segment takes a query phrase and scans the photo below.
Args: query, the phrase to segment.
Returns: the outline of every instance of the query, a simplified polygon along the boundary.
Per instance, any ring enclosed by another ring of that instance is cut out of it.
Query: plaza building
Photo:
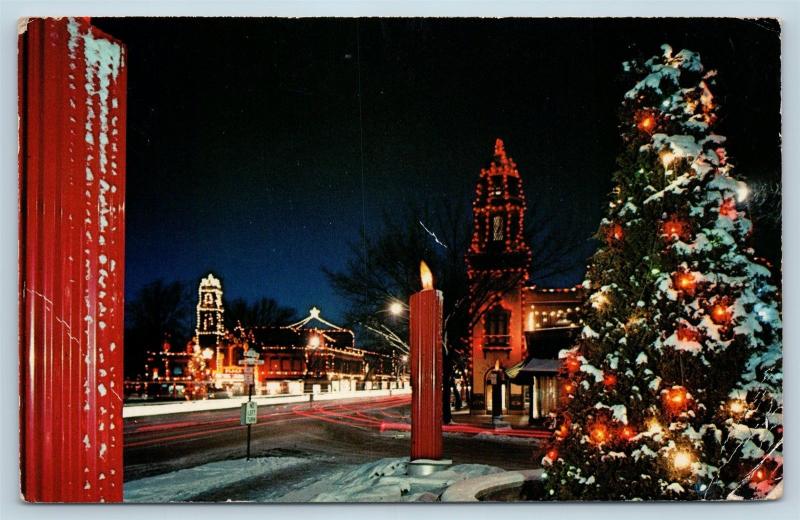
[[[527,414],[531,423],[546,422],[556,407],[559,397],[557,376],[562,367],[557,353],[572,346],[580,327],[580,308],[584,298],[582,287],[550,288],[539,287],[529,282],[532,254],[524,235],[526,205],[521,176],[514,161],[507,155],[502,140],[495,142],[494,157],[488,168],[482,169],[477,183],[473,205],[473,231],[469,250],[466,255],[471,304],[470,355],[468,382],[471,397],[470,411],[477,414],[491,413],[497,403],[503,414]]]

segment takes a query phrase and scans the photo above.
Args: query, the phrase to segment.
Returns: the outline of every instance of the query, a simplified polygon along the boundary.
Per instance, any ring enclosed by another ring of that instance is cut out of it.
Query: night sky
[[[529,206],[539,215],[550,215],[560,234],[587,237],[597,230],[619,150],[616,110],[632,82],[621,77],[621,61],[658,54],[662,42],[699,51],[706,67],[719,69],[715,94],[722,107],[718,132],[728,136],[727,148],[740,175],[755,183],[780,180],[780,44],[778,23],[763,20],[589,19],[578,20],[492,19],[282,19],[94,18],[94,24],[126,43],[128,50],[127,219],[126,298],[132,298],[141,286],[157,278],[195,282],[209,270],[221,276],[226,298],[270,296],[302,313],[315,304],[333,321],[342,316],[345,305],[330,288],[320,267],[341,268],[363,225],[369,234],[379,231],[382,213],[420,204],[439,205],[471,195],[480,170],[490,162],[495,138],[500,136],[520,169]],[[754,236],[762,254],[779,260],[780,231],[761,227]],[[571,285],[583,279],[579,269],[547,281],[547,285]]]

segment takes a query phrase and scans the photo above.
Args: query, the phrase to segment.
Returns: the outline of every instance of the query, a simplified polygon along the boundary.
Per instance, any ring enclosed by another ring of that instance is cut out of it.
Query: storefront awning
[[[530,358],[525,361],[517,364],[506,370],[507,376],[511,379],[513,383],[520,384],[526,384],[531,383],[533,375],[554,375],[559,371],[561,364],[561,360],[555,359]]]

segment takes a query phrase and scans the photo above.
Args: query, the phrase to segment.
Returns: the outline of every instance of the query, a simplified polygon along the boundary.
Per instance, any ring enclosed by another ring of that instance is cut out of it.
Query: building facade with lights
[[[584,295],[580,287],[562,288],[540,288],[529,283],[528,275],[531,266],[532,254],[523,234],[526,205],[521,176],[514,161],[507,155],[502,141],[498,139],[495,144],[494,157],[489,167],[481,170],[473,205],[473,233],[466,259],[471,301],[470,356],[468,383],[471,387],[470,409],[474,413],[489,413],[494,407],[493,398],[500,396],[502,413],[521,414],[527,412],[531,422],[546,420],[557,404],[559,391],[556,377],[561,367],[557,352],[570,346],[578,331],[579,311]]]
[[[354,333],[349,329],[335,325],[321,317],[319,309],[313,307],[307,317],[291,325],[266,327],[239,327],[226,337],[226,348],[233,349],[233,357],[241,357],[246,350],[256,349],[265,363],[257,368],[256,377],[261,393],[344,392],[348,391],[403,387],[407,384],[400,358],[356,348]]]
[[[312,308],[306,318],[288,326],[259,326],[249,327],[239,324],[232,330],[226,330],[223,319],[224,314],[222,283],[213,274],[209,274],[199,283],[195,333],[197,355],[208,361],[209,385],[232,394],[245,393],[244,367],[240,364],[246,351],[256,349],[265,363],[254,368],[255,389],[256,394],[297,394],[307,392],[330,392],[403,387],[408,385],[408,379],[402,358],[356,348],[354,333],[349,329],[337,326],[321,317],[320,309]]]

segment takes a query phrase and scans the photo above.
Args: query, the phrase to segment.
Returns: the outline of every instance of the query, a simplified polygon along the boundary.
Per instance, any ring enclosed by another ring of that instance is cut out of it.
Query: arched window
[[[496,305],[486,313],[484,330],[485,342],[486,346],[505,346],[509,344],[509,332],[510,312],[506,310],[500,305]]]
[[[502,215],[494,215],[492,221],[492,240],[496,242],[502,241],[504,237],[504,224]]]

